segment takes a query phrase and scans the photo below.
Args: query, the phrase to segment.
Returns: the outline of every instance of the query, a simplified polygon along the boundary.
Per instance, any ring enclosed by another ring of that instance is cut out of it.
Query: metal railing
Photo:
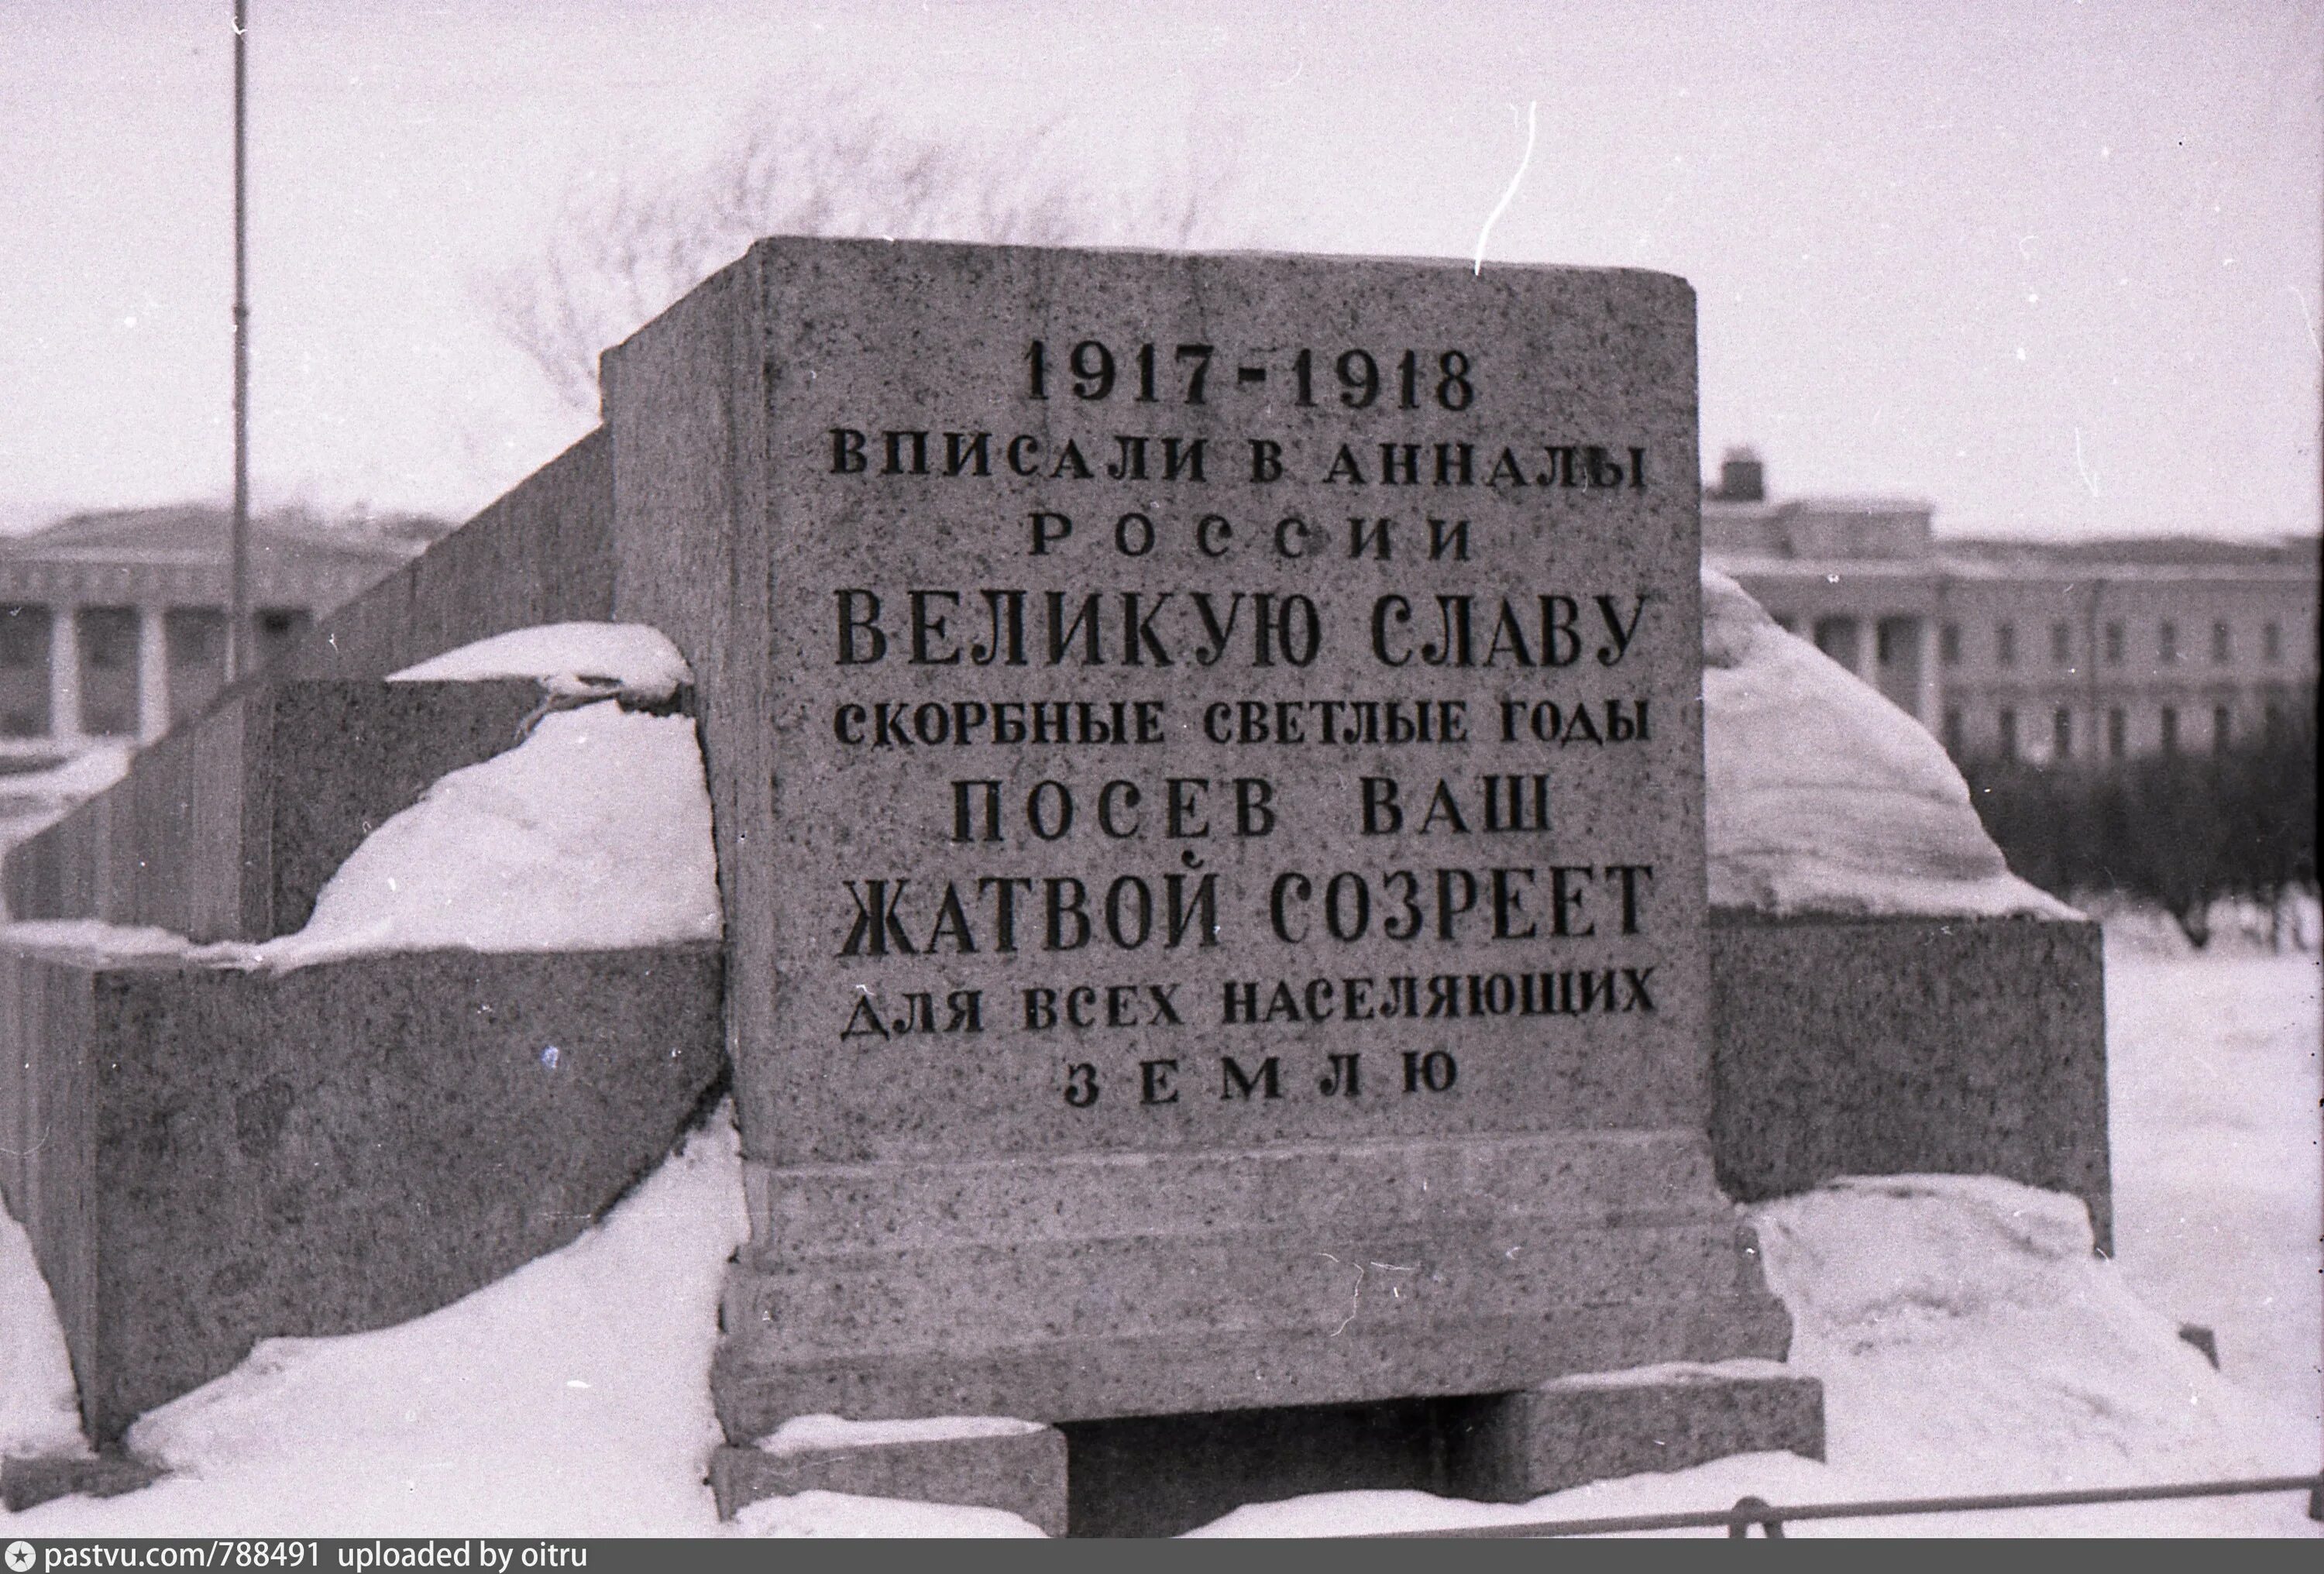
[[[1757,1524],[1766,1537],[1782,1538],[1786,1523],[2043,1507],[2058,1507],[2306,1491],[2309,1495],[2308,1514],[2311,1519],[2324,1520],[2324,1473],[2313,1475],[2142,1487],[2079,1489],[1979,1496],[1870,1500],[1775,1506],[1756,1496],[1741,1497],[1732,1508],[1379,1533],[1353,1539],[1471,1539],[1578,1536],[1666,1530],[1726,1528],[1730,1538],[1746,1538]]]

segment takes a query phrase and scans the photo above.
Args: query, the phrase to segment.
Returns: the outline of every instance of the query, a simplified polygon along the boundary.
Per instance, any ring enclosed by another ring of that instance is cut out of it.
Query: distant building
[[[29,536],[0,538],[0,762],[59,758],[101,741],[149,742],[205,705],[223,685],[231,577],[227,517],[222,510],[192,506],[78,515]],[[253,656],[262,665],[319,617],[407,561],[447,526],[425,519],[399,519],[350,529],[295,514],[277,514],[252,521],[250,572]]]
[[[1935,732],[1956,759],[2100,760],[2214,749],[2314,718],[2319,669],[2319,542],[2314,536],[2253,545],[2197,538],[2126,538],[2061,545],[1933,538],[1930,503],[1890,499],[1768,499],[1761,463],[1748,450],[1733,450],[1702,504],[1705,559],[1736,579],[1785,627],[1814,642]]]

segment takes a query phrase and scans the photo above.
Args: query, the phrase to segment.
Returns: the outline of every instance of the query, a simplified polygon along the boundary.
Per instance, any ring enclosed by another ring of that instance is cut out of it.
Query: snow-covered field
[[[1758,1210],[1771,1278],[1798,1321],[1793,1362],[1827,1383],[1830,1463],[1766,1454],[1581,1488],[1511,1509],[1393,1492],[1331,1495],[1238,1510],[1213,1534],[1305,1533],[1723,1506],[1749,1493],[1775,1502],[2312,1471],[2319,1460],[2319,963],[2315,955],[2189,955],[2144,929],[2109,946],[2108,1005],[2120,1261],[2092,1260],[2078,1208],[2062,1199],[1989,1181],[1881,1182],[1836,1187]],[[63,1499],[0,1522],[10,1534],[310,1533],[1022,1533],[1023,1523],[994,1513],[815,1495],[757,1505],[740,1526],[719,1527],[700,1475],[716,1432],[706,1390],[719,1268],[743,1232],[734,1138],[722,1118],[586,1238],[447,1309],[399,1328],[341,1339],[270,1341],[235,1373],[145,1418],[132,1441],[177,1471],[153,1488],[113,1500]],[[2262,1498],[1795,1525],[1792,1534],[2168,1533],[2316,1534],[2296,1496]],[[56,1329],[20,1230],[0,1220],[0,1449],[16,1452],[77,1442]],[[2181,1321],[2216,1329],[2224,1368],[2217,1374],[2175,1334]]]

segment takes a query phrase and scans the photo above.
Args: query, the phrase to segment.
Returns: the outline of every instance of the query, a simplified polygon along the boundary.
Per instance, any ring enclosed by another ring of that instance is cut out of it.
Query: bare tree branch
[[[776,234],[973,241],[1025,244],[1139,244],[1182,249],[1201,244],[1217,219],[1229,178],[1224,162],[1197,172],[1193,161],[1152,189],[1131,191],[1095,188],[1053,128],[1008,144],[926,139],[898,130],[852,96],[809,95],[749,117],[743,131],[693,174],[653,182],[631,175],[570,191],[541,254],[479,280],[479,290],[500,331],[540,369],[562,400],[584,414],[598,412],[597,357],[761,236]]]

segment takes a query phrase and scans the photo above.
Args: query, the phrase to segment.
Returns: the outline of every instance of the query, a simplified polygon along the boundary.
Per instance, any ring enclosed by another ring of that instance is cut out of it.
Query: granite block
[[[777,1453],[757,1447],[722,1447],[713,1455],[710,1478],[721,1519],[730,1519],[753,1501],[811,1490],[995,1508],[1017,1514],[1055,1537],[1067,1530],[1067,1449],[1065,1437],[1053,1427],[1040,1426],[1019,1432],[811,1449]]]
[[[2100,1252],[2111,1250],[2110,1171],[2106,1072],[2102,935],[2096,923],[2016,918],[1765,918],[1722,913],[1711,927],[1713,1031],[1711,1138],[1720,1184],[1741,1201],[1800,1192],[1840,1174],[1990,1174],[2084,1199]]]
[[[1643,1473],[1676,1471],[1736,1454],[1786,1450],[1819,1461],[1825,1456],[1821,1385],[1817,1379],[1749,1362],[1734,1368],[1698,1367],[1579,1375],[1494,1398],[1462,1441],[1467,1453],[1460,1470],[1465,1495],[1484,1501],[1521,1502],[1591,1481]]]
[[[263,940],[303,927],[321,887],[373,828],[414,802],[441,775],[513,748],[541,695],[531,681],[416,684],[264,679],[236,686],[219,704],[143,752],[129,775],[5,855],[5,892],[10,916],[23,919],[97,918],[119,925],[162,927],[199,941]]]
[[[716,945],[565,953],[420,953],[362,958],[274,975],[16,945],[0,949],[0,1190],[26,1229],[57,1303],[91,1437],[109,1442],[139,1413],[228,1370],[265,1336],[338,1334],[393,1324],[456,1299],[574,1238],[662,1158],[724,1082]]]
[[[606,355],[618,617],[659,626],[695,666],[732,959],[727,1008],[755,1238],[731,1278],[716,1386],[733,1441],[788,1414],[1005,1413],[1058,1420],[1500,1391],[1576,1370],[1782,1348],[1782,1309],[1736,1274],[1737,1222],[1710,1174],[1693,299],[1683,281],[1647,273],[1251,255],[1189,256],[773,238]],[[1442,1275],[1373,1322],[1325,1312],[1348,1255]],[[1496,1206],[1515,1189],[1572,1222],[1495,1237]],[[1546,1168],[1508,1164],[1507,1145],[1537,1139]]]

